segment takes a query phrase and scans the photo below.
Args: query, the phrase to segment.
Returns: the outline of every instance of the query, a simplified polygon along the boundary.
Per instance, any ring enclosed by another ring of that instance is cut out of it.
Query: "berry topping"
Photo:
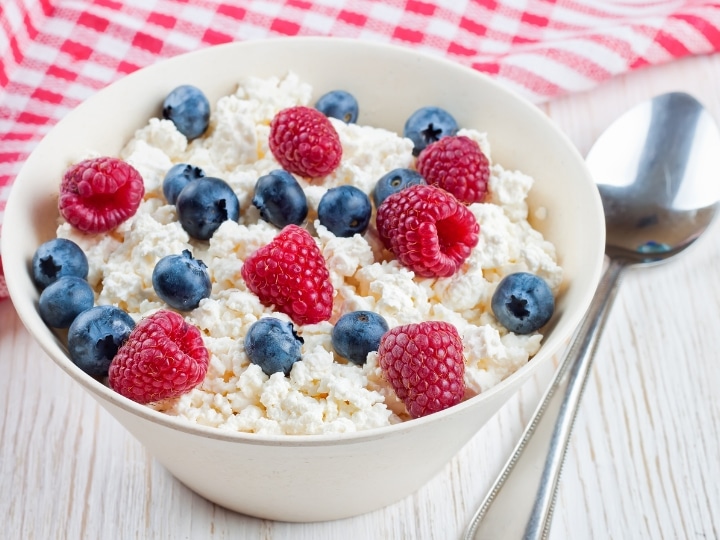
[[[456,328],[450,323],[438,321],[429,321],[416,324],[410,324],[393,328],[386,333],[381,340],[378,352],[378,362],[386,379],[406,406],[409,413],[414,419],[440,411],[457,404],[463,399],[465,389],[464,380],[464,368],[463,345]]]
[[[183,228],[191,237],[201,240],[208,240],[220,226],[226,220],[237,221],[240,214],[240,208],[239,201],[234,191],[224,180],[213,177],[202,177],[187,184],[178,195],[176,205],[179,220]]]
[[[178,130],[189,140],[195,139],[205,133],[209,125],[210,111],[210,104],[207,98],[201,90],[191,85],[181,85],[172,90],[163,101],[162,110],[163,117],[173,122]]]
[[[90,308],[77,315],[68,330],[68,350],[70,358],[78,367],[88,374],[95,377],[103,377],[107,375],[110,364],[119,349],[128,337],[135,325],[134,320],[125,311],[113,306],[103,305]]]
[[[320,97],[315,104],[315,108],[325,115],[342,121],[349,124],[357,121],[359,110],[358,102],[354,96],[348,92],[343,90],[333,90]]]
[[[157,295],[171,307],[183,311],[187,311],[197,308],[201,300],[210,296],[211,288],[211,281],[207,267],[202,260],[194,259],[189,250],[184,250],[182,254],[168,255],[158,261],[152,273],[152,283]]]
[[[417,156],[426,146],[447,136],[455,135],[458,129],[458,124],[452,115],[444,109],[437,107],[428,106],[416,110],[407,120],[405,124],[403,133],[404,137],[411,139],[414,145],[413,151],[413,155]]]
[[[271,122],[269,140],[269,146],[274,156],[284,169],[290,172],[305,177],[316,178],[326,176],[335,170],[340,162],[342,154],[342,148],[338,134],[326,116],[314,108],[302,106],[295,106],[279,111]]]
[[[535,274],[524,272],[519,272],[505,276],[498,285],[492,297],[491,304],[492,311],[500,323],[510,331],[519,334],[529,334],[539,329],[549,321],[554,311],[554,298],[551,290],[545,281]]]
[[[109,384],[111,388],[126,397],[143,405],[165,399],[178,397],[188,392],[202,382],[206,374],[209,360],[209,355],[198,328],[186,322],[182,316],[169,310],[159,310],[139,322],[117,353],[109,368]]]
[[[60,238],[54,238],[40,245],[34,254],[32,261],[32,274],[34,282],[38,288],[43,289],[58,279],[63,276],[75,276],[83,279],[87,278],[89,267],[87,257],[81,248],[71,240]]]
[[[256,182],[252,204],[259,209],[261,218],[281,229],[290,224],[300,225],[306,219],[308,211],[307,198],[302,188],[294,177],[284,169],[278,169],[260,177]]]
[[[449,193],[435,186],[425,185],[413,185],[387,198],[379,207],[376,218],[377,230],[384,243],[395,255],[401,264],[414,271],[418,276],[429,277],[449,277],[457,271],[477,244],[479,235],[479,225],[471,211]]]
[[[293,364],[301,359],[301,348],[304,340],[297,335],[291,322],[285,321],[272,317],[264,317],[253,323],[246,335],[244,342],[245,350],[251,362],[260,366],[264,373],[268,375],[279,372],[289,375]]]
[[[417,170],[426,180],[428,184],[436,185],[451,193],[460,201],[469,204],[483,201],[487,192],[488,181],[490,176],[489,161],[475,141],[465,136],[453,136],[444,138],[428,146],[419,156],[417,162]]]
[[[365,365],[368,353],[378,350],[381,338],[389,328],[385,319],[379,314],[369,311],[355,311],[342,315],[333,328],[331,335],[332,344],[335,351],[338,355],[357,365]]]
[[[318,206],[318,218],[321,224],[338,237],[351,237],[355,234],[362,234],[367,229],[372,212],[372,208],[369,197],[361,190],[356,187],[348,185],[344,185],[327,190],[321,199]]]
[[[144,195],[144,182],[139,172],[126,162],[113,157],[101,157],[82,161],[72,166],[66,171],[61,184],[58,205],[61,215],[72,225],[83,232],[92,234],[107,232],[134,215]]]
[[[162,187],[165,198],[171,204],[175,204],[177,197],[182,189],[189,183],[205,176],[204,170],[186,163],[179,163],[169,169],[164,178]]]
[[[44,289],[39,298],[39,312],[44,322],[49,326],[55,328],[65,328],[69,327],[77,315],[94,306],[94,293],[86,280],[73,276],[63,276]]]
[[[372,193],[374,203],[376,208],[379,208],[382,203],[387,197],[404,189],[412,185],[426,184],[425,179],[416,170],[404,168],[397,168],[382,176],[377,182]]]
[[[262,303],[288,315],[298,325],[318,323],[329,319],[332,313],[333,301],[333,289],[324,257],[312,236],[305,230],[295,225],[288,225],[268,244],[260,248],[248,257],[242,266],[241,273],[249,289],[258,296]]]

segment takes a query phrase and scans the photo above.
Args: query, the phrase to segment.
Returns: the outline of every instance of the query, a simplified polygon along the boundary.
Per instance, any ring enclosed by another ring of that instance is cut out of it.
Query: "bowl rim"
[[[108,403],[144,420],[189,434],[222,441],[258,445],[291,446],[318,446],[341,445],[386,438],[442,421],[448,416],[476,407],[515,384],[518,379],[527,380],[542,362],[532,362],[540,355],[551,357],[570,336],[572,329],[576,328],[590,303],[595,287],[582,293],[582,308],[562,315],[566,318],[567,335],[559,340],[551,350],[546,348],[546,333],[538,353],[526,364],[489,389],[452,407],[423,417],[385,426],[357,431],[291,435],[241,432],[193,423],[185,419],[163,413],[125,398],[75,366],[64,353],[60,359],[50,352],[31,330],[31,318],[38,317],[32,302],[14,302],[15,298],[20,299],[19,285],[13,272],[5,272],[10,299],[28,332],[41,346],[54,362],[87,390],[99,398],[102,405]],[[38,143],[26,160],[39,148],[50,134],[61,128],[69,117],[94,100],[98,94],[109,88],[127,84],[162,66],[185,62],[189,58],[212,57],[218,49],[243,49],[283,43],[319,44],[328,42],[407,55],[408,59],[421,57],[426,61],[449,69],[462,71],[514,100],[518,107],[525,108],[525,113],[537,117],[562,140],[569,155],[581,162],[587,174],[584,179],[576,179],[594,185],[583,158],[568,137],[536,106],[511,89],[486,74],[439,55],[401,45],[360,39],[320,36],[285,36],[233,42],[210,46],[162,59],[118,79],[93,93],[51,128]],[[599,245],[591,282],[597,286],[604,258],[603,241]],[[10,190],[5,212],[5,219],[13,215],[18,183],[14,182]],[[7,232],[0,240],[4,259],[16,264],[12,255],[6,257],[9,242]],[[602,207],[599,194],[595,194],[596,210],[602,217]],[[604,221],[599,221],[597,233],[604,239]],[[22,177],[24,163],[16,177]],[[58,334],[50,330],[56,339]]]

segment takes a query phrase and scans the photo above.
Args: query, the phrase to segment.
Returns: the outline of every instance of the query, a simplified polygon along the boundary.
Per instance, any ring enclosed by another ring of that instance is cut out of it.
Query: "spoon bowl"
[[[716,175],[720,167],[720,132],[714,120],[700,102],[687,93],[673,92],[660,95],[631,109],[614,122],[598,139],[586,157],[586,162],[601,195],[606,223],[606,254],[609,261],[587,312],[562,360],[554,378],[510,457],[466,530],[465,539],[508,538],[539,540],[548,536],[558,483],[573,424],[591,368],[595,352],[623,273],[629,267],[640,268],[669,260],[693,244],[708,228],[719,212],[720,188]]]
[[[720,193],[720,184],[711,172],[720,170],[720,135],[712,117],[695,98],[685,93],[674,92],[660,95],[631,109],[609,127],[598,139],[586,157],[586,162],[597,184],[603,204],[606,223],[606,253],[609,257],[625,260],[629,263],[647,263],[664,261],[690,246],[709,225],[715,216]]]

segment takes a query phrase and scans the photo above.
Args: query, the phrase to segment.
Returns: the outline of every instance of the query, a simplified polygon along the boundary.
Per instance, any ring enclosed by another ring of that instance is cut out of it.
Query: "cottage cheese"
[[[292,73],[282,77],[264,79],[249,77],[240,83],[235,93],[218,100],[207,136],[189,143],[170,121],[154,118],[134,135],[119,156],[135,166],[146,182],[146,196],[136,215],[108,235],[87,236],[61,223],[57,235],[74,240],[86,251],[91,269],[88,280],[97,293],[97,303],[118,305],[136,320],[155,310],[168,307],[154,293],[151,277],[155,263],[162,257],[188,249],[208,266],[213,285],[211,295],[185,317],[200,328],[211,357],[205,382],[187,394],[152,406],[166,413],[225,430],[271,434],[310,434],[364,430],[407,420],[406,409],[383,379],[374,352],[362,368],[334,357],[330,336],[332,324],[343,313],[354,310],[372,310],[384,316],[390,326],[429,320],[444,320],[456,325],[465,345],[467,398],[489,389],[527,362],[540,348],[541,334],[523,336],[508,333],[493,317],[488,306],[495,286],[502,277],[516,271],[531,271],[543,277],[556,292],[563,277],[552,245],[528,224],[526,198],[534,180],[521,172],[505,170],[500,164],[492,164],[488,202],[469,205],[481,228],[480,241],[460,271],[452,277],[439,279],[417,278],[385,252],[375,230],[349,238],[337,238],[317,221],[317,206],[326,189],[347,183],[370,193],[377,179],[394,168],[413,166],[412,142],[386,130],[332,121],[343,146],[343,158],[339,167],[319,185],[298,179],[305,190],[309,206],[308,223],[326,259],[336,294],[332,320],[296,328],[303,337],[302,361],[295,364],[287,378],[281,372],[268,376],[247,359],[243,346],[244,335],[255,321],[264,316],[287,317],[264,306],[246,287],[239,273],[244,259],[279,233],[277,228],[261,220],[251,201],[256,178],[280,167],[267,147],[270,120],[280,108],[311,103],[312,88]],[[225,222],[207,243],[191,239],[178,223],[174,206],[167,204],[162,194],[162,179],[169,168],[180,161],[202,167],[208,175],[224,178],[238,194],[242,212],[238,222]],[[460,133],[476,140],[490,159],[491,151],[485,134],[466,128]]]

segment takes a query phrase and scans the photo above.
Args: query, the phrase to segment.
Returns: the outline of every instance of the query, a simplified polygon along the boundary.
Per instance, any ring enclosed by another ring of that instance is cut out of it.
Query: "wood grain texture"
[[[0,303],[0,514],[4,518],[0,538],[17,539],[216,539],[239,538],[256,540],[379,539],[456,539],[462,531],[508,456],[552,375],[551,366],[532,379],[431,482],[409,498],[385,509],[354,518],[327,523],[293,524],[264,521],[227,511],[192,493],[155,462],[129,434],[47,358],[25,331],[8,301]],[[681,261],[648,270],[629,272],[624,278],[604,334],[575,427],[560,487],[550,539],[720,538],[720,370],[717,351],[720,330],[720,234],[717,224]],[[562,98],[542,107],[584,154],[604,128],[620,113],[643,99],[672,89],[692,92],[720,119],[720,55],[688,59],[622,76],[588,93]]]

